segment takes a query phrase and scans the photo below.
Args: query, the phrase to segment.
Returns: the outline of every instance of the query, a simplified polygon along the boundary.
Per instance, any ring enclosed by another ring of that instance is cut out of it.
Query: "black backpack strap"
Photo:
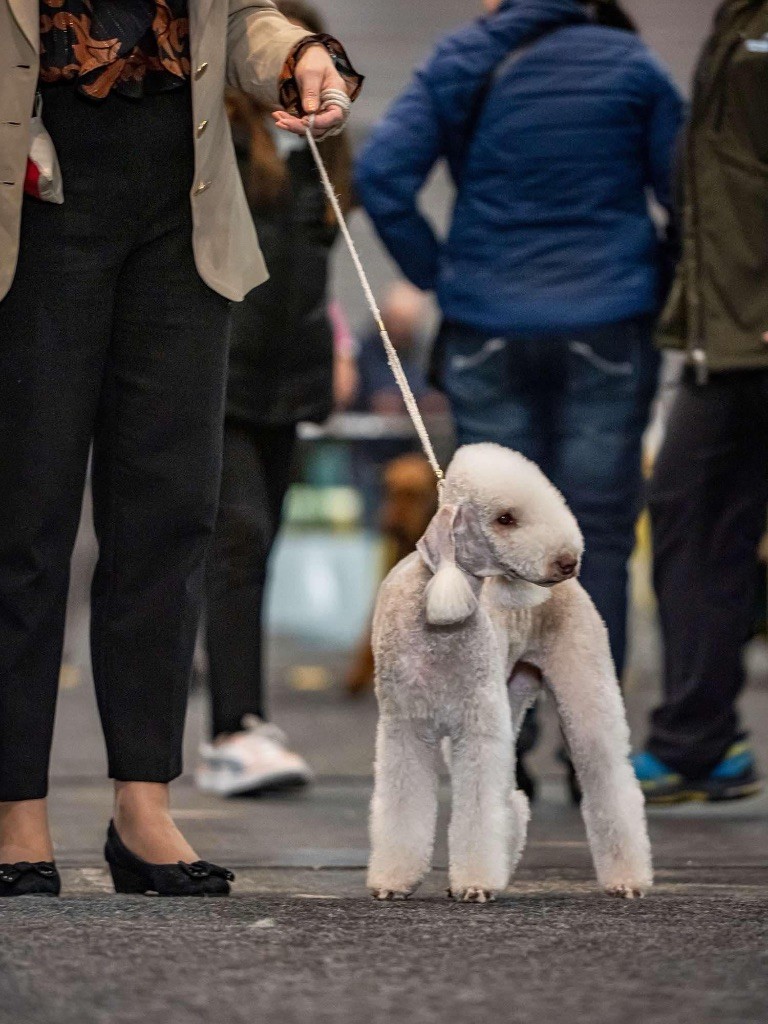
[[[558,25],[546,29],[532,39],[510,52],[495,66],[479,88],[474,99],[465,125],[463,141],[461,149],[460,166],[463,170],[483,112],[490,94],[494,86],[504,73],[517,63],[520,59],[542,39],[564,26]]]

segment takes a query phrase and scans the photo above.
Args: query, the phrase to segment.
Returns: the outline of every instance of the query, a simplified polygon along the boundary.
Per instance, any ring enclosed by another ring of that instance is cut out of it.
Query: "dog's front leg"
[[[517,857],[522,847],[527,816],[518,805],[510,803],[513,767],[513,737],[508,713],[504,718],[507,727],[501,726],[492,733],[467,730],[452,742],[451,767],[452,797],[452,813],[449,834],[449,861],[450,894],[456,899],[467,902],[485,902],[494,898],[496,893],[505,888],[510,874],[510,837],[513,821],[517,832],[522,828],[523,837],[514,836],[514,845]]]
[[[415,890],[431,866],[437,810],[438,766],[438,747],[418,736],[414,723],[404,719],[389,719],[382,717],[378,726],[374,792],[371,807],[370,829],[371,849],[367,885],[376,899],[404,899]]]
[[[582,791],[581,810],[599,882],[610,894],[627,898],[641,895],[652,885],[652,867],[643,796],[629,760],[629,734],[624,707],[609,650],[607,632],[591,602],[582,591],[577,606],[571,613],[571,631],[556,637],[543,661],[545,681],[556,701],[563,729]],[[578,635],[582,643],[581,649],[574,649],[574,638]]]

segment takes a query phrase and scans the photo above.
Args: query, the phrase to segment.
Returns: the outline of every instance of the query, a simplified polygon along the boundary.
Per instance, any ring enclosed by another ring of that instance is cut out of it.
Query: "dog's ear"
[[[422,559],[434,575],[425,592],[427,622],[433,625],[453,625],[466,620],[477,608],[478,600],[467,572],[457,562],[457,537],[462,535],[462,522],[465,509],[464,505],[444,505],[436,513],[424,535],[417,544],[417,549]]]
[[[422,559],[431,571],[436,573],[442,561],[456,562],[465,572],[478,577],[504,575],[504,570],[483,532],[477,510],[469,503],[443,505],[433,517],[427,530],[416,546]]]
[[[458,512],[458,505],[445,505],[440,507],[431,520],[424,534],[417,543],[416,547],[422,559],[432,573],[436,573],[441,562],[455,561],[455,550],[454,525]]]
[[[474,576],[485,577],[503,575],[504,571],[482,529],[479,516],[474,506],[468,503],[462,505],[454,523],[455,560],[464,570]]]

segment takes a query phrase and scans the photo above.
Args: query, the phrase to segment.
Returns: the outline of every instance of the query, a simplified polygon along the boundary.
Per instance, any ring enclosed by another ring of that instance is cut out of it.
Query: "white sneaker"
[[[302,757],[288,749],[287,738],[281,729],[273,724],[264,722],[255,715],[245,715],[242,721],[243,730],[218,742],[200,745],[201,760],[195,773],[196,786],[203,792],[223,796],[255,792],[262,790],[307,785],[312,779],[312,772]]]

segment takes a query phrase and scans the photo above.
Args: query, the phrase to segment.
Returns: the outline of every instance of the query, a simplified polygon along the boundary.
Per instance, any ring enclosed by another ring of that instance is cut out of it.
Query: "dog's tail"
[[[427,622],[432,625],[453,625],[465,621],[477,608],[478,600],[465,573],[452,561],[444,560],[427,586],[425,594]]]

